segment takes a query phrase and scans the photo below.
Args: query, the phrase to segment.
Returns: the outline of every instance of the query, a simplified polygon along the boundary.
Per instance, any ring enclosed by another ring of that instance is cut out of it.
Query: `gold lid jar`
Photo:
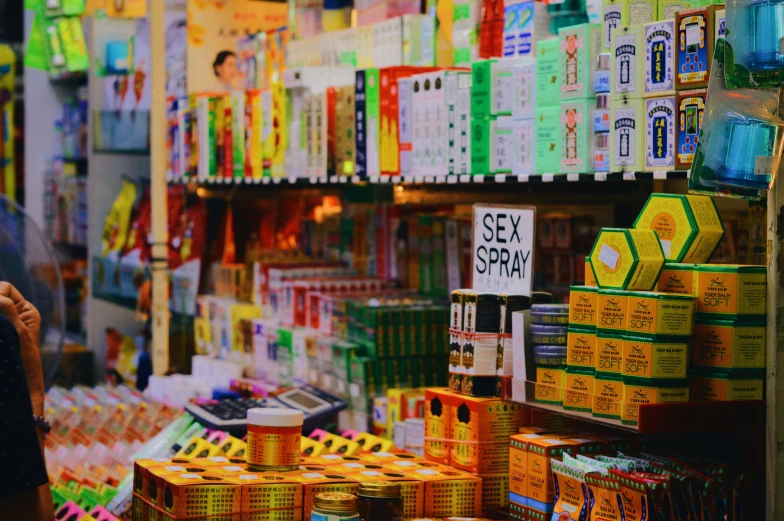
[[[352,494],[336,492],[331,492],[327,493],[321,493],[314,496],[314,508],[322,511],[333,512],[357,512],[358,497]]]
[[[386,498],[391,498],[400,497],[401,493],[401,488],[400,483],[376,481],[374,482],[365,482],[360,484],[357,495],[363,497]]]

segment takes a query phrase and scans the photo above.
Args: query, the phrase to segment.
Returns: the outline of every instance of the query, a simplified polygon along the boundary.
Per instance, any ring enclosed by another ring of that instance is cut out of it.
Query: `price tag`
[[[352,176],[352,183],[359,183],[360,181],[361,180],[359,176]]]
[[[390,179],[390,176],[388,175],[381,175],[380,178],[380,182],[383,183],[389,183]]]
[[[497,183],[504,183],[506,180],[506,175],[504,174],[497,174],[494,176],[496,184]]]
[[[460,175],[459,178],[459,182],[462,183],[470,183],[471,181],[471,175]]]
[[[266,177],[261,179],[262,184],[267,185],[270,183],[270,178],[269,178]]]
[[[340,183],[343,184],[347,183],[348,179],[348,177],[346,176],[339,176],[338,178]]]
[[[773,156],[756,156],[755,161],[754,174],[757,175],[766,176],[773,175],[775,164],[777,157]]]
[[[446,176],[436,176],[435,179],[435,183],[438,184],[443,184],[447,182]]]
[[[334,175],[329,177],[329,182],[332,183],[337,183],[338,181],[338,176]]]
[[[524,175],[518,175],[517,178],[519,183],[526,183],[530,182],[530,176],[526,174],[522,174]]]
[[[596,172],[594,175],[595,181],[602,181],[602,182],[607,180],[607,172]]]
[[[414,183],[419,184],[420,184],[424,183],[425,179],[425,177],[424,176],[420,176],[416,175],[418,176],[414,176]]]
[[[623,180],[626,181],[632,181],[636,180],[636,176],[635,172],[624,172],[623,175]]]
[[[431,184],[435,182],[435,177],[433,176],[425,176],[424,178],[424,182],[427,183],[431,183]]]
[[[543,174],[542,177],[542,181],[545,183],[553,182],[554,180],[554,174]]]
[[[599,260],[609,268],[609,269],[614,270],[616,269],[620,254],[611,247],[604,243],[599,253]]]
[[[327,184],[328,182],[328,177],[326,176],[322,176],[324,177],[319,177],[319,183],[322,184]]]
[[[457,184],[459,180],[458,176],[454,175],[448,175],[447,178],[447,183],[450,184]]]
[[[653,179],[656,180],[666,180],[667,178],[667,172],[666,170],[664,171],[654,171],[653,174]]]
[[[567,174],[567,181],[571,182],[575,182],[579,181],[579,174],[575,173],[569,173],[571,174]]]

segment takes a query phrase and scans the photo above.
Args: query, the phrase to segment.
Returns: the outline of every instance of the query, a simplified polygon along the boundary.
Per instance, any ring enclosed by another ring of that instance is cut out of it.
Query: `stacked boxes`
[[[559,120],[560,86],[559,79],[560,75],[559,58],[561,51],[561,44],[558,38],[537,41],[536,50],[536,98],[535,121],[535,174],[557,173],[560,168],[560,127]]]
[[[595,135],[596,129],[594,115],[597,105],[597,94],[606,91],[606,82],[596,80],[602,73],[598,70],[602,63],[599,58],[601,47],[601,24],[583,24],[559,29],[559,36],[561,55],[559,71],[560,84],[559,127],[560,159],[557,172],[576,173],[593,172],[595,165],[595,156],[596,144],[601,138]]]

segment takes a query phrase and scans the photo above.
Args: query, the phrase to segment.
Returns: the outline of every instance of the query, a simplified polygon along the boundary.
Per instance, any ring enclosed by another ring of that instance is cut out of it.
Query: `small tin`
[[[532,319],[534,324],[553,325],[566,325],[569,321],[569,308],[568,304],[536,304],[531,307]]]
[[[568,326],[552,326],[546,325],[534,324],[530,326],[531,336],[531,340],[534,345],[566,346],[567,340]]]

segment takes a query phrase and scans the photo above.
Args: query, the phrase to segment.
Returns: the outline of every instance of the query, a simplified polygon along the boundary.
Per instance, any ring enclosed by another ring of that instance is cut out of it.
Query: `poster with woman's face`
[[[189,93],[208,92],[224,92],[245,87],[245,79],[238,65],[237,50],[237,40],[245,36],[286,26],[287,8],[285,3],[263,2],[252,0],[188,0],[188,13],[187,84]]]

